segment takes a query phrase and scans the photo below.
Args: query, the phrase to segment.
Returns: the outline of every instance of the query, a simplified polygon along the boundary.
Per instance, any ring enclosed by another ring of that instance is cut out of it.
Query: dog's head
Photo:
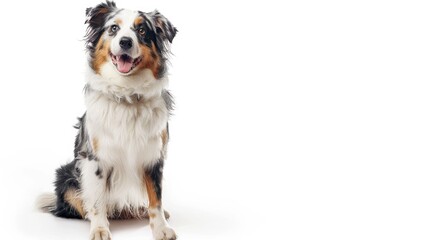
[[[96,73],[103,75],[103,72],[109,72],[114,71],[124,76],[136,74],[143,69],[150,69],[156,78],[161,77],[165,70],[165,64],[169,50],[169,46],[176,34],[177,30],[164,16],[157,11],[147,13],[117,8],[114,2],[107,1],[92,8],[87,8],[86,13],[88,27],[86,37],[86,45],[90,55],[90,65]]]

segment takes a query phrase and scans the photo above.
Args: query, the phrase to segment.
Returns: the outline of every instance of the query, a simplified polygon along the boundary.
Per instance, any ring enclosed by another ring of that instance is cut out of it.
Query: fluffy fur
[[[166,214],[162,207],[162,175],[168,140],[168,121],[173,103],[172,97],[166,89],[168,82],[166,74],[169,46],[177,31],[169,21],[157,11],[148,13],[117,8],[115,3],[109,1],[86,10],[88,28],[86,36],[86,44],[89,55],[89,68],[86,76],[85,101],[87,110],[76,126],[78,133],[75,140],[74,161],[58,169],[55,184],[55,194],[45,194],[38,199],[38,207],[60,217],[89,219],[91,223],[90,240],[111,239],[108,219],[116,219],[149,217],[154,239],[176,239],[176,235],[166,221]]]

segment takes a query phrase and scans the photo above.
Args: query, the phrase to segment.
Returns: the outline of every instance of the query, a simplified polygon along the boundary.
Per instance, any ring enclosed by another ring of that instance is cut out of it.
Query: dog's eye
[[[141,35],[145,34],[145,30],[143,28],[139,28],[138,31],[140,35]]]
[[[118,31],[119,30],[119,26],[117,25],[112,25],[110,28],[110,33],[114,33]]]

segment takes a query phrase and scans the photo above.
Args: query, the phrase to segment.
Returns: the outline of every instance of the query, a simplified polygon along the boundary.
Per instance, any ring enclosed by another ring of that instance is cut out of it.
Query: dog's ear
[[[163,41],[168,40],[171,44],[177,32],[177,30],[171,23],[171,22],[160,13],[156,10],[154,11],[149,13],[150,18],[151,17],[154,24],[155,25],[156,33]]]
[[[106,3],[102,3],[93,8],[86,8],[86,14],[87,18],[85,22],[88,26],[87,31],[85,36],[86,44],[86,48],[93,54],[95,47],[101,36],[103,34],[105,21],[109,14],[116,10],[116,4],[112,1],[106,1]]]
[[[86,9],[86,16],[87,18],[85,22],[87,25],[88,23],[90,27],[94,28],[98,28],[103,26],[108,15],[114,11],[115,9],[116,11],[116,6],[115,2],[111,1],[106,1],[106,3],[102,3],[92,8],[92,7]]]

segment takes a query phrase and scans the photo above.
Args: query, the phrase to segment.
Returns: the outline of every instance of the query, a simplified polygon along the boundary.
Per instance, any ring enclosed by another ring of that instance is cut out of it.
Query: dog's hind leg
[[[39,198],[39,206],[42,210],[51,212],[56,216],[60,217],[69,218],[76,218],[81,219],[85,217],[85,212],[83,208],[82,201],[80,198],[80,172],[79,165],[80,159],[76,158],[75,160],[67,164],[62,166],[56,171],[55,190],[55,194],[46,194]]]

